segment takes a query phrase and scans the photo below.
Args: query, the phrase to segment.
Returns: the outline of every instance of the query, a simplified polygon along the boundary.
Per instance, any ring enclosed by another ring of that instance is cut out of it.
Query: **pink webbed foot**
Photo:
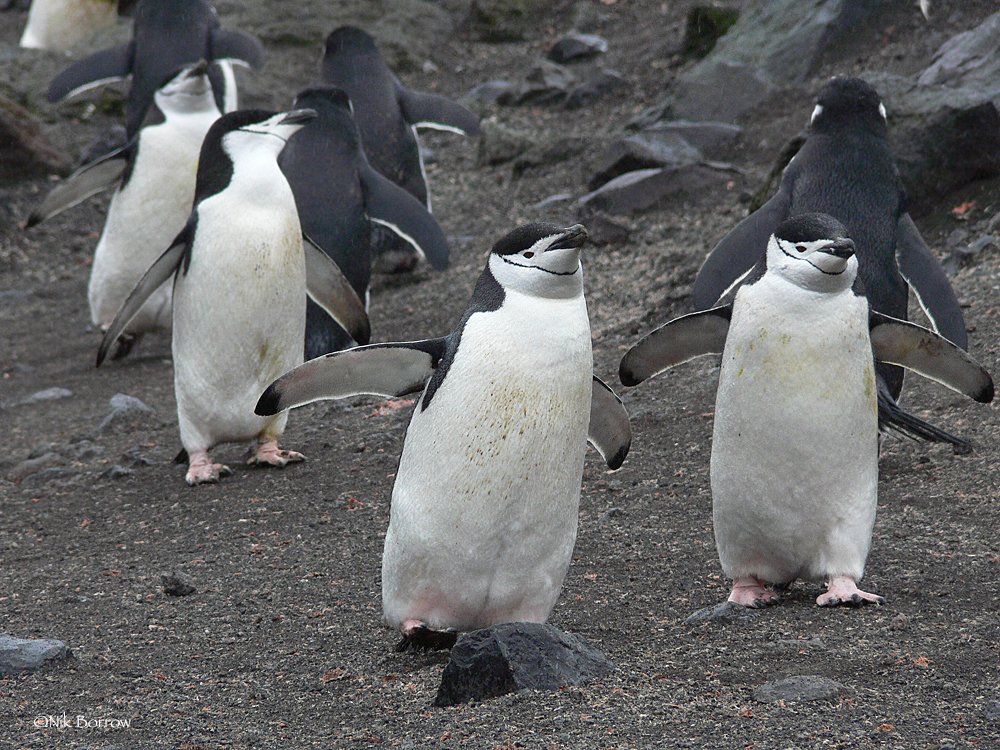
[[[774,592],[766,588],[763,581],[753,576],[734,578],[733,586],[728,601],[748,608],[762,608],[778,602],[779,596]]]
[[[276,438],[269,436],[261,436],[258,440],[258,444],[255,450],[247,460],[247,465],[261,465],[282,468],[288,464],[305,460],[305,456],[295,451],[285,450],[279,448]]]
[[[207,451],[196,451],[190,455],[188,471],[185,478],[187,483],[192,486],[205,483],[216,483],[222,478],[232,474],[231,470],[227,465],[213,463],[209,457]]]
[[[452,629],[436,630],[429,627],[423,621],[415,619],[410,619],[403,621],[400,627],[402,639],[395,647],[395,652],[441,650],[452,648],[457,640],[458,632]]]
[[[818,606],[827,607],[843,605],[850,606],[859,606],[868,602],[880,605],[884,603],[884,598],[878,595],[859,590],[854,579],[848,576],[833,576],[827,582],[827,591],[816,599]]]

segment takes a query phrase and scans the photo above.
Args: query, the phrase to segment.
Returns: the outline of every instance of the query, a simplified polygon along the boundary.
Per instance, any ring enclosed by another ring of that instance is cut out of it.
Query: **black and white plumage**
[[[413,342],[370,345],[312,360],[281,377],[264,392],[257,407],[258,414],[270,414],[311,401],[365,393],[392,396],[420,393],[407,433],[395,480],[382,571],[385,622],[403,632],[405,643],[433,646],[454,641],[454,633],[508,621],[545,621],[556,602],[574,547],[584,458],[588,438],[614,470],[623,463],[632,438],[626,411],[612,391],[594,376],[589,321],[584,297],[580,249],[588,235],[580,225],[564,229],[546,224],[530,224],[513,231],[495,245],[459,325],[446,337]]]
[[[359,341],[368,341],[368,320],[361,302],[332,260],[303,239],[292,192],[276,161],[288,138],[316,115],[310,109],[282,113],[242,110],[219,117],[206,135],[200,153],[193,209],[184,229],[144,275],[107,330],[98,355],[99,366],[111,346],[156,288],[173,278],[173,365],[181,441],[189,459],[188,484],[217,481],[229,468],[210,461],[207,451],[218,443],[258,441],[250,462],[282,466],[303,456],[277,448],[288,415],[256,416],[252,410],[262,389],[278,375],[301,362],[307,293]]]
[[[133,3],[125,1],[105,0],[32,0],[27,22],[19,43],[22,48],[42,49],[59,52],[66,52],[87,41],[98,32],[114,24],[119,14],[129,12]]]
[[[447,240],[438,224],[419,201],[375,170],[368,163],[352,114],[351,104],[345,92],[332,86],[322,85],[308,88],[298,95],[294,107],[313,109],[319,115],[292,137],[279,157],[279,163],[292,188],[304,233],[313,241],[340,267],[359,297],[367,300],[373,263],[372,223],[387,227],[410,244],[421,257],[426,257],[435,268],[447,268],[449,256]],[[353,345],[352,338],[311,300],[308,305],[304,356],[309,359]]]
[[[117,182],[91,268],[87,294],[93,323],[105,331],[131,290],[160,253],[184,227],[191,210],[199,154],[205,133],[220,115],[207,74],[208,64],[203,61],[182,69],[159,88],[155,96],[156,107],[163,114],[163,122],[147,125],[124,147],[85,165],[50,192],[28,219],[28,228],[45,220]],[[171,284],[164,284],[151,295],[129,325],[116,357],[126,353],[142,333],[171,329]]]
[[[320,70],[321,80],[344,90],[350,98],[365,152],[371,164],[378,172],[409,192],[431,211],[431,201],[417,136],[417,129],[429,128],[467,135],[479,134],[478,117],[464,107],[442,96],[418,92],[406,88],[387,66],[371,35],[356,26],[341,26],[327,36]],[[394,239],[383,243],[382,251],[415,258],[411,248]]]
[[[880,597],[859,590],[875,517],[878,475],[878,433],[875,359],[910,369],[983,403],[992,401],[994,386],[989,374],[963,350],[931,331],[877,312],[855,284],[859,264],[854,243],[841,223],[826,214],[804,213],[781,223],[768,242],[766,252],[736,291],[733,303],[678,318],[646,336],[624,356],[620,369],[621,382],[632,386],[663,370],[704,354],[722,353],[712,446],[711,473],[715,535],[723,570],[735,583],[729,600],[748,606],[764,606],[777,598],[766,584],[786,584],[798,578],[826,580],[828,589],[816,602],[825,605],[881,601]]]
[[[818,95],[805,142],[786,168],[777,192],[766,204],[742,221],[713,249],[698,274],[692,291],[696,310],[710,309],[736,286],[764,253],[769,237],[786,218],[808,212],[824,212],[841,220],[854,240],[859,267],[858,282],[876,312],[906,320],[909,289],[914,291],[934,330],[965,350],[969,345],[962,311],[943,269],[922,238],[906,208],[904,190],[887,142],[886,110],[874,88],[859,78],[831,78]],[[895,428],[914,437],[951,442],[966,449],[968,443],[904,412],[896,404],[902,387],[903,369],[879,362],[876,367],[879,380],[880,417],[884,428]]]
[[[231,64],[243,64],[256,68],[263,64],[263,47],[256,38],[243,32],[222,29],[216,10],[207,0],[140,0],[135,8],[133,37],[128,43],[100,51],[69,66],[54,79],[47,93],[49,102],[55,102],[102,84],[131,77],[126,104],[126,132],[131,139],[143,124],[157,89],[167,77],[183,66],[203,59],[213,63],[210,73],[219,109],[226,113],[237,107],[235,80]]]

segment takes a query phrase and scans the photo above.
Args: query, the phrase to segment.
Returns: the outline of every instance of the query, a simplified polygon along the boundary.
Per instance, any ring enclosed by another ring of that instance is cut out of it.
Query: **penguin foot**
[[[216,483],[222,478],[232,474],[232,470],[227,465],[213,463],[209,457],[207,451],[197,451],[191,454],[188,470],[185,479],[190,486],[207,483]]]
[[[452,629],[438,630],[431,629],[424,622],[417,620],[405,620],[400,629],[403,637],[393,649],[398,653],[414,651],[443,650],[452,648],[457,640],[458,632]]]
[[[820,607],[845,606],[860,606],[866,603],[873,603],[879,605],[884,604],[884,598],[878,595],[859,590],[854,579],[847,576],[833,576],[827,582],[827,592],[817,598],[816,602]]]
[[[778,594],[766,588],[763,581],[753,576],[734,578],[733,586],[728,601],[748,608],[762,608],[776,603],[780,600]]]
[[[117,339],[116,348],[111,357],[113,361],[118,361],[123,359],[129,355],[141,338],[141,335],[124,333]]]
[[[288,464],[305,460],[305,456],[295,451],[285,450],[279,448],[277,441],[274,437],[261,437],[257,447],[247,460],[247,465],[257,465],[272,466],[282,468]]]

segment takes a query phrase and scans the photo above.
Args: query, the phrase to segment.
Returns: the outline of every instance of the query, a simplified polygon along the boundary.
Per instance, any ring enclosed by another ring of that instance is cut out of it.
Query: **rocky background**
[[[129,361],[92,368],[99,336],[89,325],[84,287],[108,197],[96,198],[26,233],[19,226],[35,203],[121,115],[121,88],[110,87],[52,107],[43,98],[49,79],[73,58],[128,37],[126,20],[70,57],[16,48],[27,12],[13,1],[0,23],[0,412],[6,439],[0,462],[0,632],[59,644],[0,642],[0,747],[83,750],[378,747],[573,748],[717,747],[722,748],[1000,748],[1000,618],[998,522],[998,412],[910,376],[903,402],[916,413],[974,441],[974,454],[897,440],[883,450],[879,513],[866,582],[888,600],[882,608],[819,610],[816,584],[797,583],[779,607],[720,621],[688,622],[689,614],[726,596],[711,533],[708,462],[716,363],[695,362],[624,394],[636,436],[622,471],[608,475],[596,453],[587,457],[576,555],[551,623],[605,652],[617,669],[591,683],[552,692],[527,691],[453,708],[432,707],[448,656],[395,654],[395,635],[380,626],[379,562],[393,476],[409,412],[407,404],[366,399],[311,405],[292,414],[285,442],[311,459],[282,472],[241,469],[220,485],[189,489],[172,459],[178,448],[167,340],[147,338]],[[1000,16],[995,0],[934,1],[927,19],[910,0],[721,2],[705,10],[682,0],[395,0],[219,0],[222,23],[259,34],[270,54],[262,73],[239,72],[244,105],[283,108],[314,76],[323,37],[347,21],[371,30],[406,85],[461,99],[482,113],[484,134],[476,141],[435,133],[424,138],[435,211],[453,246],[450,270],[378,279],[371,298],[374,340],[418,338],[450,331],[494,240],[524,220],[584,221],[596,241],[585,255],[597,374],[614,383],[619,357],[640,334],[689,308],[690,283],[706,252],[770,189],[827,76],[861,74],[879,88],[889,112],[890,132],[918,225],[952,274],[971,331],[971,350],[995,375],[1000,369]],[[36,717],[63,715],[92,722],[89,728],[36,727]],[[241,449],[231,445],[216,455],[237,468]],[[92,724],[99,719],[129,720],[131,727]]]

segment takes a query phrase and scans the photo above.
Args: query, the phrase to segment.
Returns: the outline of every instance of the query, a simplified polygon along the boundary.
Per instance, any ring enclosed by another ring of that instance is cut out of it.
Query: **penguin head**
[[[353,106],[348,95],[343,89],[328,84],[317,84],[302,90],[296,97],[294,104],[296,109],[310,109],[318,114],[314,125],[329,129],[335,137],[337,143],[345,143],[353,147],[360,146],[360,139],[353,116]]]
[[[770,238],[767,249],[766,264],[768,273],[775,273],[799,287],[812,291],[823,292],[839,291],[852,285],[857,275],[857,260],[853,241],[848,236],[845,227],[833,217],[822,213],[804,213],[788,219],[781,224]]]
[[[218,114],[213,91],[208,75],[208,64],[204,59],[194,64],[187,65],[169,76],[156,92],[154,97],[157,108],[165,114],[203,112],[213,110]]]
[[[489,258],[488,267],[496,280],[503,288],[533,296],[555,298],[573,297],[582,292],[582,267],[579,252],[589,237],[586,230],[580,223],[564,229],[549,223],[533,223],[518,227],[495,244]]]
[[[327,37],[324,50],[324,59],[330,58],[343,53],[354,55],[378,53],[377,47],[374,38],[364,30],[354,26],[346,25],[334,29]]]
[[[860,129],[883,136],[887,135],[887,116],[885,107],[878,94],[872,86],[860,78],[838,76],[829,80],[820,91],[810,122],[810,131],[824,133],[846,128]]]

